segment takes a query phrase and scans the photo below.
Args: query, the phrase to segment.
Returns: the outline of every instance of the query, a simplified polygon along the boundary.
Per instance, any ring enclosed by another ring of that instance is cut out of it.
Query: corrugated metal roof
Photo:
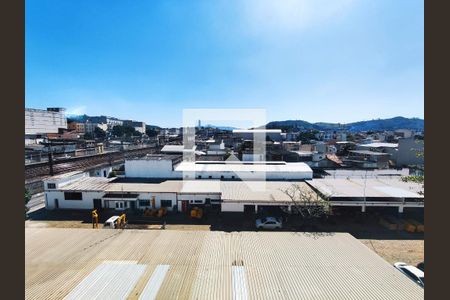
[[[107,189],[110,185],[110,182],[114,179],[109,179],[101,177],[83,177],[79,179],[63,186],[59,188],[59,190],[68,191],[103,191]]]
[[[166,275],[170,267],[169,265],[158,265],[154,271],[151,277],[147,283],[140,296],[139,299],[146,300],[151,300],[155,299],[163,282]]]
[[[246,173],[253,172],[264,172],[295,173],[304,172],[312,175],[312,170],[306,163],[298,162],[294,163],[276,164],[268,164],[256,163],[252,164],[226,163],[216,163],[218,164],[208,163],[182,162],[175,167],[175,171],[182,172],[242,172]]]
[[[424,196],[417,193],[422,189],[422,185],[414,182],[404,182],[399,178],[369,178],[365,179],[357,178],[325,178],[323,179],[314,179],[306,182],[318,190],[324,195],[334,197],[372,197],[395,198],[423,198]]]
[[[64,173],[55,175],[48,178],[45,180],[51,180],[67,178],[78,174],[87,173],[83,171],[72,171],[70,172]]]
[[[222,193],[221,198],[223,202],[239,202],[243,201],[266,202],[292,202],[291,198],[283,191],[289,189],[294,185],[301,188],[301,190],[315,196],[319,199],[319,196],[304,182],[277,182],[271,181],[263,182],[265,181],[257,182],[258,181],[250,182],[251,181],[243,182],[235,182],[231,181],[227,182],[221,182],[221,189]]]
[[[162,279],[156,299],[233,299],[233,292],[246,290],[248,299],[424,299],[424,290],[348,233],[320,233],[314,234],[291,232],[213,232],[121,230],[64,229],[50,228],[25,228],[25,288],[26,299],[60,299],[70,294],[79,284],[97,286],[100,291],[103,287],[111,295],[118,295],[120,286],[125,285],[132,276],[133,288],[128,294],[128,299],[139,299],[149,281],[154,282],[152,276],[159,265],[171,265],[164,276],[155,276]],[[119,272],[107,281],[92,282],[90,276],[97,267],[115,260],[136,261],[136,266],[146,266],[144,272],[133,271],[138,280],[130,273]],[[238,285],[233,290],[233,271],[236,266],[241,267],[234,278],[240,277]],[[115,282],[118,289],[110,288],[109,282]],[[245,272],[245,289],[242,277]]]
[[[127,262],[119,261],[117,262],[105,262],[100,265],[77,285],[64,299],[67,300],[80,300],[84,299],[88,300],[95,299],[126,299],[141,276],[144,272],[146,266]]]
[[[185,148],[185,146],[183,145],[165,145],[161,150],[162,153],[167,152],[171,153],[176,152],[174,153],[183,152],[191,152],[195,151],[196,147],[195,145],[191,148]]]

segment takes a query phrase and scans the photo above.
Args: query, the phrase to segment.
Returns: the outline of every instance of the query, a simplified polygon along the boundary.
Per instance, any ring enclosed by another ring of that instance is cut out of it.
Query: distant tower
[[[198,128],[201,128],[201,120],[198,120]]]

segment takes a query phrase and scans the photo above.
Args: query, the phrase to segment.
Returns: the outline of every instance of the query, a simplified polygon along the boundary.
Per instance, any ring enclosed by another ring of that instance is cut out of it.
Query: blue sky
[[[319,121],[344,123],[362,120],[399,116],[424,118],[424,16],[423,1],[409,0],[326,0],[273,1],[263,0],[230,1],[138,0],[131,1],[109,0],[26,0],[26,107],[41,108],[56,106],[64,107],[71,113],[94,115],[107,115],[138,120],[161,126],[181,126],[183,109],[192,108],[266,108],[268,120],[300,119],[315,122]]]

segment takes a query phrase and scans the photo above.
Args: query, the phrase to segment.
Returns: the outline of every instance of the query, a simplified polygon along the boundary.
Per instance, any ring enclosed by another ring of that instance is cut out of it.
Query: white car
[[[394,264],[395,268],[396,268],[415,282],[419,285],[419,286],[424,287],[424,272],[417,268],[413,266],[407,264],[403,262],[398,262]]]
[[[265,218],[257,219],[256,222],[256,228],[259,229],[281,229],[282,227],[282,223],[281,219],[278,219],[274,217],[267,217]]]

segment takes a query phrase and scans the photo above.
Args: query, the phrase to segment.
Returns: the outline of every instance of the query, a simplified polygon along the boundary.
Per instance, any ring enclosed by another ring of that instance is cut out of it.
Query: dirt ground
[[[348,232],[390,263],[394,263],[400,261],[414,265],[424,261],[424,235],[416,233],[413,234],[402,231],[390,231],[379,225],[376,218],[368,218],[363,222],[359,222],[350,218],[341,219],[324,223],[312,228],[296,227],[295,222],[291,222],[285,226],[284,231]],[[176,215],[168,216],[165,228],[167,230],[210,231],[254,231],[254,221],[240,215],[234,215],[231,214],[208,220],[196,221],[181,215]],[[31,219],[25,221],[25,227],[42,228],[42,227],[57,228],[92,228],[90,216],[86,217],[86,212],[81,212],[77,213],[71,212],[65,215],[61,213],[53,215],[44,211],[35,213]],[[130,222],[126,228],[135,229],[160,230],[163,221],[154,219],[148,222]],[[110,216],[104,214],[102,220],[99,220],[99,228],[103,227],[102,222]],[[129,219],[133,221],[133,216]]]
[[[393,264],[393,263],[401,261],[415,266],[420,263],[424,261],[424,240],[380,240],[360,239],[361,242],[374,251],[388,262]]]
[[[25,227],[30,228],[92,228],[92,224],[80,221],[70,220],[60,221],[62,220],[46,220],[38,221],[26,220],[25,223]],[[171,230],[204,231],[210,231],[210,225],[180,224],[167,224],[165,230]],[[161,225],[128,224],[126,228],[133,229],[161,229]],[[99,229],[104,225],[99,224]]]

